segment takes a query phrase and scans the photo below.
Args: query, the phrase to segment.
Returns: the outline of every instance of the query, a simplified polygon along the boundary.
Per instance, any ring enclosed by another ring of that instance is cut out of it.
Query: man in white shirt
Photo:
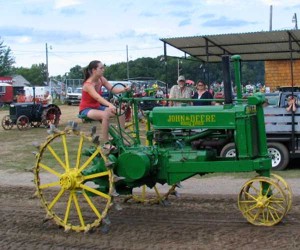
[[[170,98],[183,99],[191,99],[192,91],[192,89],[191,88],[186,86],[186,82],[185,77],[181,75],[182,76],[179,76],[177,81],[177,85],[172,86],[171,90],[170,91]],[[174,101],[170,101],[170,106],[181,106],[182,104],[182,102]],[[189,104],[191,103],[187,102],[185,103]]]
[[[46,103],[47,104],[52,104],[53,102],[52,96],[51,96],[49,91],[46,91],[44,96],[44,100]]]

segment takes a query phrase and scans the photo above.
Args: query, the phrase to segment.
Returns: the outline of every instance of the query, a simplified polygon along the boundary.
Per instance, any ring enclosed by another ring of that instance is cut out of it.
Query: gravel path
[[[236,178],[228,176],[207,177],[202,178],[191,178],[185,181],[181,182],[182,186],[179,190],[179,193],[200,194],[238,194],[243,184],[250,179],[242,178]],[[0,186],[30,186],[34,187],[33,181],[33,174],[29,172],[15,172],[11,170],[0,170]],[[285,179],[290,186],[292,190],[294,195],[300,196],[300,180],[296,178],[292,178],[288,179]]]

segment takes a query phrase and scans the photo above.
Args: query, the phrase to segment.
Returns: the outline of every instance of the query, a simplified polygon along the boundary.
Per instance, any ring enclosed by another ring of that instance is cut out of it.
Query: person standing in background
[[[191,88],[186,86],[186,82],[185,77],[181,75],[182,76],[179,76],[177,81],[177,85],[172,86],[171,91],[170,89],[170,94],[169,98],[184,99],[191,99],[192,94],[192,90]],[[169,103],[170,106],[180,106],[184,103],[186,103],[187,102],[171,101]],[[190,102],[187,103],[190,104]]]
[[[199,106],[212,105],[212,101],[205,101],[205,99],[213,99],[213,95],[207,90],[207,87],[203,80],[199,80],[196,85],[196,91],[193,96],[192,99],[197,99],[197,101],[194,101],[193,104],[195,106]]]

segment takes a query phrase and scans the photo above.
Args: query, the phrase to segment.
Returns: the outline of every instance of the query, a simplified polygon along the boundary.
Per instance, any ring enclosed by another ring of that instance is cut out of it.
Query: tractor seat
[[[85,115],[79,114],[76,116],[83,121],[81,122],[91,122],[95,120],[91,119]]]

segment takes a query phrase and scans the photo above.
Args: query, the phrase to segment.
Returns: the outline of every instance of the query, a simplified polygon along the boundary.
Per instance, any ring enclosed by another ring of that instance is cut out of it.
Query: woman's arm
[[[99,94],[95,89],[94,85],[92,84],[87,84],[83,86],[83,91],[86,91],[90,96],[101,104],[105,106],[111,107],[115,107],[113,105],[100,95]]]
[[[130,87],[128,86],[124,86],[126,87],[119,89],[121,88],[113,88],[113,87],[107,80],[105,77],[102,77],[101,80],[104,87],[109,91],[111,91],[113,89],[112,93],[113,92],[115,94],[117,94],[124,93],[130,90]]]

